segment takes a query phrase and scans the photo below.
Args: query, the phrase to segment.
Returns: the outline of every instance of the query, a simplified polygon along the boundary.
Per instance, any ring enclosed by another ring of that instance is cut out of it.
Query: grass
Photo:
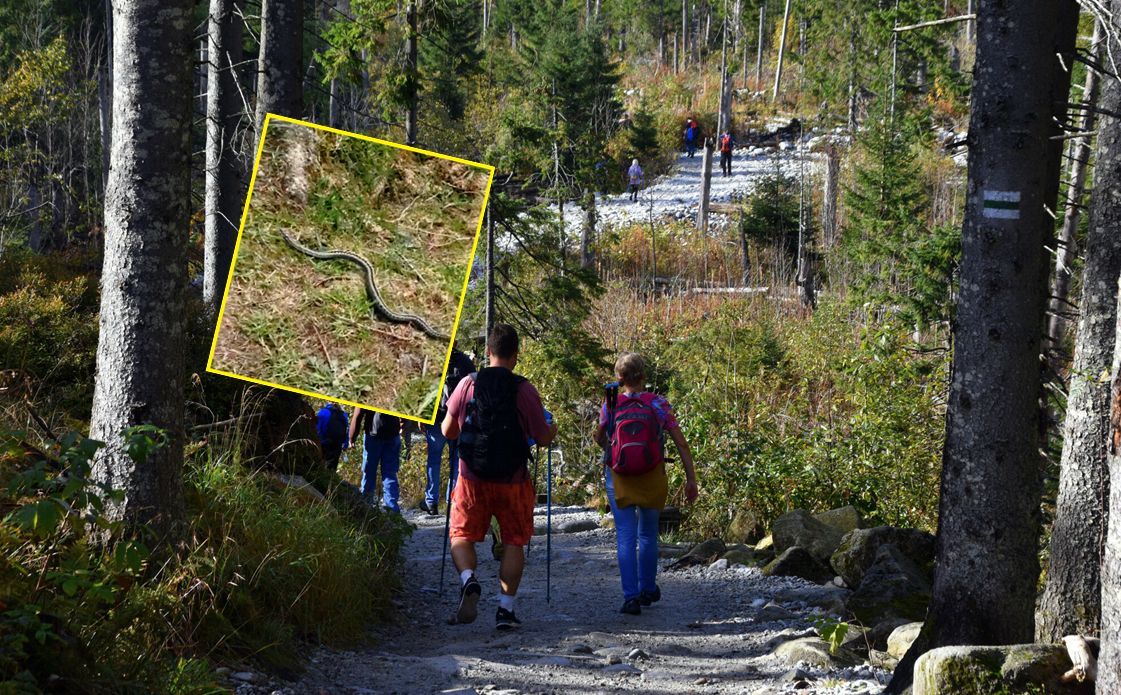
[[[61,523],[44,535],[13,523],[20,505],[61,495],[52,473],[41,478],[39,495],[21,497],[12,485],[36,469],[37,455],[22,446],[23,437],[6,433],[0,453],[0,511],[7,515],[0,536],[0,692],[32,692],[48,686],[70,692],[138,692],[201,693],[220,692],[212,668],[219,663],[250,663],[288,677],[301,670],[299,643],[307,641],[346,646],[362,641],[370,624],[387,616],[396,582],[397,550],[408,529],[398,516],[352,505],[341,487],[319,501],[277,486],[268,473],[247,471],[239,461],[245,433],[235,430],[189,445],[185,482],[188,526],[181,547],[160,559],[138,551],[131,569],[120,566],[117,551],[89,543],[82,523]],[[63,454],[66,448],[50,447],[50,457]],[[83,509],[72,497],[73,515]]]
[[[428,418],[432,394],[442,373],[447,346],[411,326],[372,319],[361,270],[346,261],[317,261],[288,247],[277,231],[284,227],[308,248],[348,250],[370,260],[378,287],[390,309],[418,314],[439,330],[451,333],[481,211],[488,173],[480,169],[352,138],[285,124],[272,124],[267,137],[241,241],[212,366],[236,374],[411,415]]]

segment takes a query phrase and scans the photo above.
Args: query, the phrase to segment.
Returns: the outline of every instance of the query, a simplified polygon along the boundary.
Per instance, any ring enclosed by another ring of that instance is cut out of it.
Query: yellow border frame
[[[235,269],[241,242],[269,124],[273,119],[368,141],[416,153],[435,157],[487,170],[489,175],[472,249],[465,275],[459,303],[439,384],[445,380],[460,321],[463,306],[492,185],[495,171],[493,166],[385,140],[267,112],[264,122],[241,219],[238,234],[207,363],[206,371],[228,377],[360,408],[381,412],[428,425],[434,424],[439,404],[438,398],[429,420],[423,420],[419,417],[341,399],[326,395],[249,377],[213,368],[212,364],[223,316]]]

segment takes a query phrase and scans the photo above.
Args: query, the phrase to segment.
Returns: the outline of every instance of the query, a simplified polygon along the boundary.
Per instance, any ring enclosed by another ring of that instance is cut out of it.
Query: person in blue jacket
[[[316,428],[324,459],[325,464],[329,470],[336,473],[342,450],[349,448],[349,419],[347,414],[336,402],[329,402],[317,411]]]

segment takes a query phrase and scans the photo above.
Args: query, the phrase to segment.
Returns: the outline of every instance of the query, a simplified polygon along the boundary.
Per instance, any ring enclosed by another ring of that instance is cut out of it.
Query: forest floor
[[[459,693],[740,693],[770,695],[794,691],[824,695],[878,694],[890,674],[865,665],[824,670],[783,660],[771,653],[779,643],[814,634],[810,620],[820,614],[813,604],[827,603],[835,590],[794,578],[765,576],[756,568],[717,565],[665,571],[678,550],[666,547],[659,576],[663,599],[637,616],[620,614],[622,598],[614,549],[614,530],[600,527],[601,514],[583,507],[553,508],[551,600],[546,600],[547,569],[544,506],[538,506],[536,520],[539,533],[533,540],[516,610],[524,626],[506,633],[495,630],[498,563],[490,557],[488,543],[480,544],[478,576],[484,587],[478,619],[470,625],[447,625],[458,599],[458,577],[449,562],[439,596],[444,518],[410,510],[405,516],[418,527],[403,550],[402,586],[394,619],[374,630],[371,645],[351,651],[320,647],[310,654],[307,671],[298,683],[277,687],[245,686],[238,693]],[[766,606],[773,600],[786,611]]]

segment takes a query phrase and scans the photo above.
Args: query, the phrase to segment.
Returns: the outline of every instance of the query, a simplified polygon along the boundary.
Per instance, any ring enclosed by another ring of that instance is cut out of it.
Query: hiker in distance
[[[515,599],[524,568],[524,549],[533,534],[533,516],[536,494],[527,464],[530,458],[529,437],[544,447],[553,441],[557,430],[533,385],[513,371],[518,361],[519,339],[515,328],[506,324],[495,324],[487,339],[486,352],[490,366],[462,380],[449,399],[441,430],[447,439],[459,439],[460,472],[453,494],[450,527],[451,556],[461,579],[459,606],[448,622],[455,624],[474,622],[482,587],[475,576],[477,561],[475,544],[485,539],[492,515],[497,519],[504,547],[499,570],[501,589],[495,627],[503,631],[521,625],[515,614]]]
[[[337,403],[329,401],[317,411],[316,428],[326,466],[331,472],[336,472],[342,451],[348,448],[350,442],[349,431],[349,422],[347,414]]]
[[[349,438],[352,444],[356,442],[359,434],[363,434],[362,476],[359,491],[369,504],[377,504],[375,488],[379,466],[381,470],[382,484],[381,504],[395,512],[400,512],[398,474],[400,462],[402,422],[399,417],[355,407],[351,419]]]
[[[696,149],[696,145],[699,135],[699,125],[695,120],[690,117],[686,121],[684,133],[684,141],[687,154],[690,158],[694,157]]]
[[[731,168],[733,152],[735,141],[730,128],[723,133],[718,140],[722,176],[731,176]]]
[[[661,591],[657,584],[659,515],[668,498],[668,481],[664,460],[664,436],[667,432],[678,450],[686,474],[685,497],[690,504],[698,498],[698,486],[691,453],[670,405],[664,397],[644,390],[646,371],[645,361],[637,353],[623,353],[614,365],[618,383],[609,384],[594,439],[605,448],[605,473],[608,498],[615,521],[617,541],[617,556],[624,598],[621,613],[639,615],[643,606],[649,606],[661,598]]]
[[[450,487],[454,488],[457,482],[459,462],[457,440],[445,438],[441,430],[441,424],[447,413],[447,402],[450,396],[463,378],[475,371],[474,363],[468,355],[453,347],[435,421],[433,425],[421,425],[425,435],[427,456],[425,498],[420,508],[433,517],[439,513],[439,500],[441,496],[441,466],[445,444],[448,451]]]
[[[637,202],[638,198],[638,192],[641,187],[643,180],[643,171],[639,164],[638,158],[632,160],[632,164],[627,171],[627,175],[631,202]]]

